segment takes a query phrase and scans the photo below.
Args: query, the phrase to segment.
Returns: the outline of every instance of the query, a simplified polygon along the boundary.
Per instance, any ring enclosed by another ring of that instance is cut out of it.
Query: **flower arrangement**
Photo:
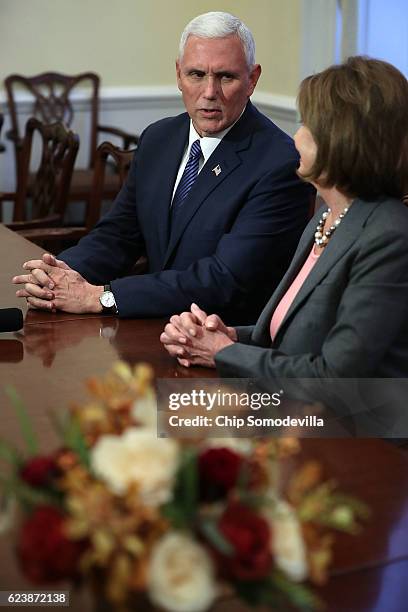
[[[321,605],[308,583],[321,584],[326,578],[331,556],[334,529],[355,533],[367,510],[362,504],[338,492],[333,482],[322,482],[320,466],[313,461],[296,470],[283,488],[279,467],[300,448],[296,439],[280,439],[253,441],[232,438],[203,440],[199,443],[156,437],[156,405],[150,367],[140,364],[133,368],[119,361],[105,377],[91,379],[87,383],[92,399],[81,405],[75,405],[62,417],[54,419],[61,441],[60,448],[48,455],[40,455],[29,420],[14,391],[10,390],[28,450],[24,455],[3,441],[0,445],[0,453],[10,466],[9,474],[1,479],[3,494],[16,500],[22,516],[17,535],[17,556],[23,572],[35,584],[45,584],[64,579],[94,584],[97,576],[112,609],[119,609],[132,598],[142,594],[156,607],[169,612],[205,612],[220,597],[233,595],[253,605],[266,604],[276,609],[287,609],[291,606],[303,610],[317,609]]]

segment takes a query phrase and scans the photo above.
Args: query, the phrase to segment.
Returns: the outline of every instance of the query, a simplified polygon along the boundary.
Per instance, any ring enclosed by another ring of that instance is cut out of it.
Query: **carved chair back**
[[[89,232],[100,217],[104,190],[105,176],[108,158],[113,158],[115,169],[119,177],[118,186],[120,188],[126,180],[134,153],[136,149],[124,149],[114,145],[111,142],[105,141],[98,146],[96,153],[92,188],[90,202],[87,213],[85,226]]]
[[[59,122],[46,125],[34,117],[27,122],[21,150],[21,163],[19,169],[19,177],[15,199],[13,221],[27,221],[27,201],[29,197],[32,203],[32,219],[42,219],[54,214],[56,223],[61,222],[66,208],[73,169],[79,145],[79,137]],[[41,151],[39,164],[34,176],[30,175],[30,163],[33,147],[33,139],[35,134],[40,135]]]
[[[10,74],[4,81],[10,115],[11,129],[7,135],[13,142],[15,147],[17,167],[21,160],[22,136],[23,131],[20,125],[17,110],[16,96],[18,91],[24,91],[31,98],[31,108],[28,114],[37,118],[46,124],[60,122],[70,127],[74,118],[73,95],[78,86],[89,89],[90,112],[90,139],[89,168],[93,167],[97,141],[98,112],[100,79],[98,75],[92,72],[86,72],[75,75],[70,75],[54,72],[46,72],[30,77],[17,74]]]

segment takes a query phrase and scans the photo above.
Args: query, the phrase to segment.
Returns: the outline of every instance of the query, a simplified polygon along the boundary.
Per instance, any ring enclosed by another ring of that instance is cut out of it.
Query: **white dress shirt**
[[[184,171],[190,154],[190,150],[192,145],[197,139],[200,140],[200,144],[203,155],[200,157],[198,174],[200,172],[207,161],[219,144],[223,138],[232,128],[242,115],[245,109],[245,106],[241,113],[235,122],[230,126],[224,130],[210,136],[201,137],[195,129],[191,118],[190,120],[189,141],[182,158],[174,186],[173,190],[172,199],[173,199],[176,190]]]

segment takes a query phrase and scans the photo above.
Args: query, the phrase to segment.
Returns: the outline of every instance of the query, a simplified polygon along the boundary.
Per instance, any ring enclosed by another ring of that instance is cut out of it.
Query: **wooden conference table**
[[[107,316],[52,314],[29,311],[26,316],[24,328],[20,333],[4,333],[0,335],[0,378],[1,436],[17,443],[21,442],[20,434],[4,390],[6,384],[15,386],[22,398],[36,427],[43,451],[50,449],[57,443],[49,418],[49,411],[65,408],[70,401],[85,399],[84,381],[88,376],[104,374],[118,357],[133,363],[143,361],[151,363],[158,377],[207,377],[215,374],[200,368],[188,370],[181,368],[160,348],[159,337],[164,321],[150,320],[120,320]],[[402,612],[407,609],[408,595],[408,453],[384,441],[365,439],[305,439],[300,458],[316,458],[323,464],[327,475],[336,479],[343,490],[364,500],[372,509],[372,518],[359,536],[340,535],[337,539],[331,577],[327,585],[319,590],[330,612]],[[11,275],[19,273],[23,261],[42,255],[40,249],[0,225],[0,308],[15,306],[24,307],[23,301],[15,298],[15,289],[10,282]],[[14,557],[11,535],[0,536],[0,590],[34,589],[19,573]],[[88,595],[84,593],[74,597],[71,609],[89,609]],[[236,601],[227,601],[215,606],[219,612],[244,610]]]

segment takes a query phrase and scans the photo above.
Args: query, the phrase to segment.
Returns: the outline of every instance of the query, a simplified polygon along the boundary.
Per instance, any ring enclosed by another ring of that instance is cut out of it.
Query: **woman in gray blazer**
[[[363,57],[351,57],[344,64],[334,66],[307,78],[301,83],[298,101],[302,124],[295,137],[295,143],[300,155],[299,175],[317,188],[326,205],[318,212],[305,229],[290,267],[262,313],[255,326],[228,329],[216,315],[208,316],[194,304],[190,313],[172,317],[160,338],[166,349],[184,366],[198,365],[216,368],[223,377],[270,378],[408,377],[408,208],[401,202],[408,189],[408,81],[396,68],[385,62]]]

